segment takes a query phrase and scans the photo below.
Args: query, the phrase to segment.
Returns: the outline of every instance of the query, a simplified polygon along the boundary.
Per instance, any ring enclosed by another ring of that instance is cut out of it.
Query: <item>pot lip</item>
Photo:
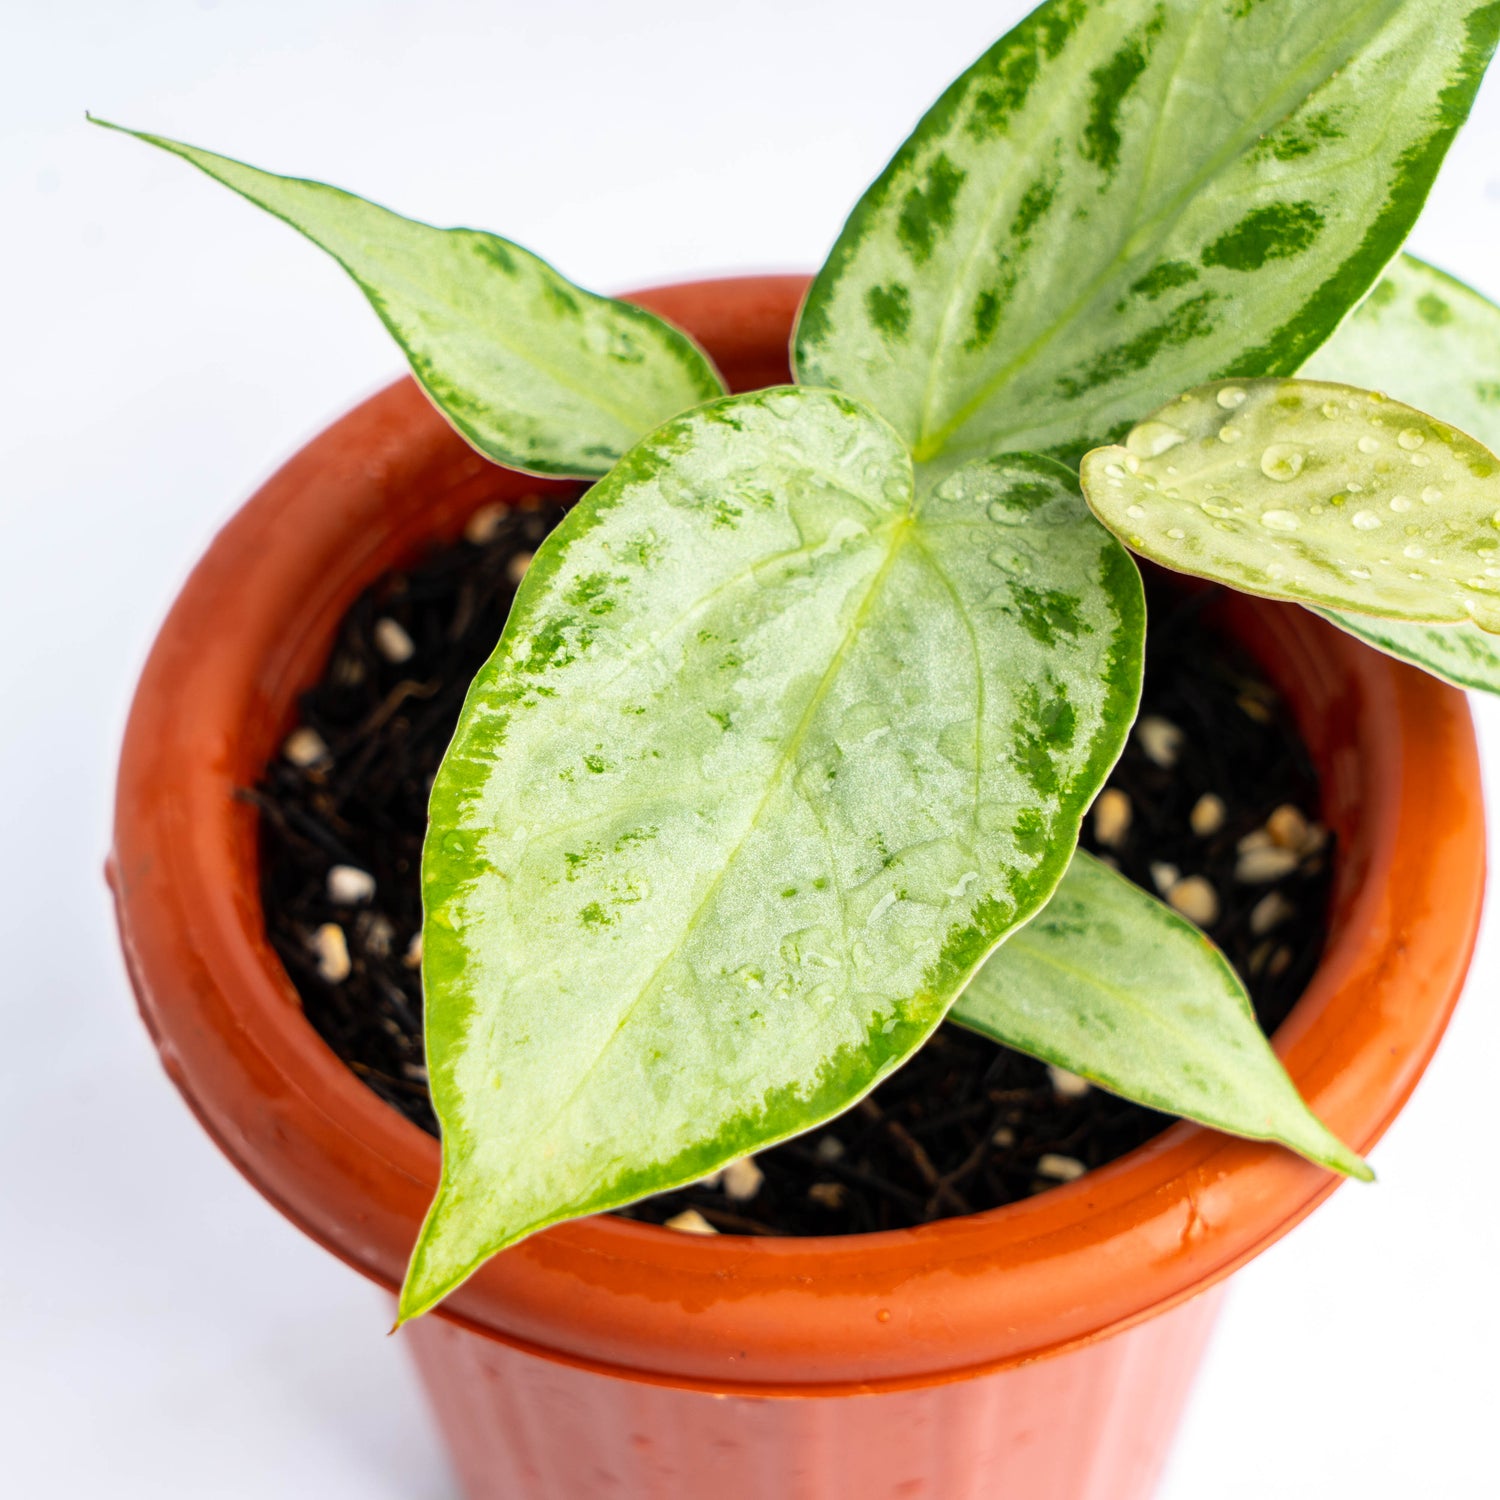
[[[307,1233],[380,1284],[393,1289],[438,1175],[438,1146],[361,1084],[313,1031],[261,927],[253,812],[233,795],[275,751],[294,697],[356,592],[420,536],[452,535],[479,500],[561,488],[496,469],[466,448],[406,379],[360,404],[296,454],[224,528],[179,595],[152,651],[131,711],[122,754],[110,875],[131,981],[164,1065],[207,1130],[253,1184]],[[1118,1161],[1028,1201],[915,1229],[822,1239],[700,1238],[607,1216],[556,1226],[493,1259],[434,1314],[550,1358],[639,1380],[757,1394],[832,1394],[933,1384],[1059,1352],[1132,1326],[1218,1282],[1302,1219],[1338,1181],[1288,1152],[1180,1123]],[[1313,684],[1329,705],[1322,719],[1324,783],[1348,784],[1343,807],[1324,810],[1341,835],[1334,922],[1322,965],[1274,1045],[1316,1110],[1359,1149],[1367,1149],[1396,1115],[1435,1049],[1460,991],[1477,932],[1485,859],[1477,755],[1465,696],[1295,608],[1232,597],[1226,622],[1276,674]],[[733,277],[652,289],[633,298],[681,324],[729,369],[740,359],[776,365],[807,277]],[[436,484],[424,523],[401,530],[401,500],[416,483]]]

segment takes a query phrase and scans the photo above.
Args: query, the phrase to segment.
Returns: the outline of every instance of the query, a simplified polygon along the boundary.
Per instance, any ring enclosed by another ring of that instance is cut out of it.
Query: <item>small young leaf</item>
[[[1500,464],[1482,444],[1421,412],[1372,392],[1332,383],[1275,379],[1212,384],[1182,396],[1131,431],[1124,446],[1095,450],[1084,459],[1082,480],[1091,508],[1128,546],[1162,564],[1262,596],[1411,622],[1471,621],[1486,632],[1500,631]]]
[[[1186,919],[1080,850],[1046,909],[993,953],[955,1005],[950,1019],[1001,1043],[1071,1071],[1121,1096],[1237,1135],[1280,1142],[1321,1165],[1366,1180],[1373,1175],[1362,1159],[1339,1141],[1306,1106],[1256,1022],[1246,991],[1222,953]]]
[[[589,477],[605,473],[626,448],[671,416],[723,393],[725,387],[706,356],[687,336],[644,309],[583,291],[528,251],[493,234],[467,229],[439,229],[408,219],[332,186],[268,173],[177,141],[95,121],[172,152],[282,220],[333,256],[354,279],[406,355],[419,384],[462,436],[492,460],[536,474]]]
[[[1304,376],[1378,389],[1424,411],[1433,411],[1494,450],[1500,450],[1500,307],[1471,288],[1407,254],[1396,260],[1373,292],[1304,369]],[[1328,620],[1389,654],[1411,662],[1460,687],[1500,692],[1500,643],[1472,624],[1417,626],[1319,610]]]
[[[946,466],[976,455],[1026,448],[1071,459],[1179,391],[1220,375],[1291,374],[1334,329],[1399,248],[1470,105],[1500,28],[1500,5],[1476,0],[1049,0],[1000,41],[946,91],[854,211],[808,297],[795,339],[799,380],[847,389],[891,420],[920,460]]]
[[[1074,476],[1047,460],[1017,457],[968,468],[916,506],[910,458],[888,425],[839,393],[784,387],[712,403],[661,427],[579,502],[533,560],[496,653],[477,678],[433,790],[423,873],[428,1066],[444,1139],[443,1183],[409,1270],[402,1317],[430,1307],[495,1251],[543,1226],[695,1180],[733,1158],[829,1119],[872,1087],[924,1041],[992,946],[1045,902],[1067,865],[1081,817],[1118,753],[1138,703],[1144,616],[1139,577],[1128,556],[1086,512]]]

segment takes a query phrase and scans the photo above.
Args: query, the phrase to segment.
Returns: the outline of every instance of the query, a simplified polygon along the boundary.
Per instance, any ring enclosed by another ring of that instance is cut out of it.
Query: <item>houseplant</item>
[[[1052,48],[1054,41],[1059,50],[1059,57],[1068,57],[1068,64],[1074,68],[1080,68],[1079,56],[1068,53],[1067,42],[1067,37],[1061,36],[1061,32],[1064,27],[1064,17],[1068,17],[1068,25],[1074,22],[1084,12],[1077,12],[1069,7],[1047,7],[1046,12],[1041,13],[1041,19],[1030,33],[1026,33],[1024,27],[1019,40],[1014,37],[1001,45],[991,57],[998,58],[998,63],[991,63],[989,74],[981,74],[981,84],[987,78],[991,78],[998,74],[1004,74],[1004,69],[1017,59],[1030,55],[1035,58],[1039,57]],[[923,179],[927,186],[920,186],[912,190],[916,195],[916,200],[921,211],[906,212],[906,202],[910,202],[910,192],[907,197],[900,212],[894,217],[897,224],[897,238],[901,228],[907,228],[907,236],[918,246],[927,245],[927,241],[921,238],[928,233],[933,220],[942,220],[942,213],[938,207],[944,197],[944,193],[948,193],[951,199],[956,191],[953,186],[954,176],[959,169],[954,167],[950,159],[947,170],[947,175],[938,171],[935,166],[927,172],[927,177]],[[869,296],[867,300],[875,308],[880,309],[876,323],[864,325],[864,332],[873,336],[875,332],[882,339],[891,334],[900,321],[900,315],[891,309],[899,309],[901,300],[897,295],[888,281],[873,281],[868,289],[873,293],[880,293],[879,297]],[[1218,247],[1215,256],[1214,264],[1220,268],[1227,277],[1233,272],[1234,276],[1249,275],[1246,269],[1238,264],[1231,264],[1237,257],[1239,261],[1244,261],[1255,247],[1247,248],[1247,233],[1242,229],[1236,229],[1237,238],[1230,235],[1228,228],[1223,234],[1209,237],[1208,248]],[[810,399],[794,399],[790,395],[783,398],[776,398],[787,410],[798,411],[810,411],[815,409],[824,413],[837,413],[838,420],[848,419],[852,422],[859,423],[865,422],[861,415],[853,408],[839,402],[824,398]],[[1119,145],[1110,145],[1110,131],[1104,128],[1104,124],[1109,123],[1109,114],[1106,110],[1106,114],[1100,116],[1100,120],[1096,121],[1093,114],[1089,115],[1089,126],[1092,130],[1092,136],[1087,129],[1085,135],[1085,141],[1090,150],[1094,151],[1096,157],[1102,157],[1107,160],[1119,151]],[[1110,556],[1115,556],[1108,544],[1103,542],[1103,535],[1096,532],[1088,531],[1088,524],[1083,516],[1082,510],[1076,505],[1065,505],[1061,497],[1061,489],[1052,512],[1062,517],[1062,525],[1055,529],[1066,529],[1071,525],[1077,525],[1085,534],[1098,536],[1097,547],[1108,551]],[[1005,521],[988,513],[997,505],[1001,510],[1010,511],[1012,519],[1020,519],[1020,506],[1008,501],[1007,496],[1016,491],[1016,486],[1012,485],[1003,493],[997,493],[993,490],[987,490],[980,497],[986,509],[987,517],[998,525],[1005,525]],[[1023,479],[1028,486],[1040,482],[1044,478],[1055,486],[1069,487],[1067,478],[1059,469],[1053,468],[1045,463],[1029,463],[1023,474]],[[1389,225],[1385,225],[1385,231],[1389,234],[1395,234],[1395,237],[1383,251],[1378,244],[1368,257],[1368,277],[1356,287],[1345,288],[1349,293],[1349,300],[1358,295],[1359,291],[1364,290],[1364,285],[1380,270],[1380,265],[1390,251],[1395,248],[1395,239],[1400,239],[1400,235]],[[1122,484],[1126,483],[1125,475],[1131,474],[1129,459],[1144,459],[1149,463],[1162,456],[1149,453],[1138,454],[1129,452],[1118,456],[1119,462],[1115,462],[1115,467],[1121,469],[1121,475],[1110,475],[1107,471],[1107,465],[1114,460],[1101,459],[1100,464],[1104,465],[1103,490],[1109,489],[1109,479],[1118,477]],[[1102,744],[1106,745],[1103,758],[1108,759],[1113,756],[1109,752],[1109,735],[1114,732],[1124,733],[1124,714],[1117,712],[1114,716],[1117,723],[1112,723],[1109,712],[1101,712],[1097,715],[1101,722],[1101,726],[1098,735]],[[1144,41],[1138,45],[1127,38],[1123,46],[1111,54],[1115,57],[1135,58],[1139,66],[1138,72],[1149,77],[1148,61],[1145,56],[1146,47]],[[764,413],[776,410],[768,401],[757,401],[742,407],[730,408],[718,407],[713,410],[720,416],[724,416],[728,410],[733,412],[737,420],[748,420],[747,413]],[[1295,276],[1290,275],[1282,261],[1296,261],[1296,252],[1286,252],[1286,246],[1289,240],[1284,239],[1276,243],[1280,246],[1275,257],[1263,257],[1262,264],[1266,264],[1266,260],[1273,258],[1278,261],[1277,271],[1283,273],[1280,279],[1284,282],[1295,282]],[[1291,163],[1303,159],[1309,151],[1300,151],[1305,142],[1301,135],[1292,132],[1281,140]],[[1347,305],[1346,301],[1341,305],[1333,306],[1329,309],[1328,326],[1321,329],[1315,329],[1309,334],[1306,329],[1299,336],[1307,345],[1316,344],[1318,337],[1327,332]],[[1082,786],[1077,797],[1077,804],[1064,809],[1064,831],[1067,832],[1067,823],[1069,819],[1073,820],[1073,828],[1076,829],[1077,814],[1082,814],[1083,807],[1092,791],[1092,786]],[[1233,366],[1235,359],[1223,350],[1218,350],[1210,367],[1196,373],[1198,375],[1219,374],[1228,365]],[[1359,70],[1358,63],[1351,63],[1348,57],[1343,59],[1348,71],[1343,75],[1349,82],[1349,87],[1359,93],[1363,88],[1368,94],[1368,91],[1358,78]],[[880,443],[886,443],[886,456],[895,451],[890,445],[883,428],[876,429],[871,426],[865,434],[865,441],[878,447]],[[1260,408],[1250,400],[1253,395],[1259,396],[1260,387],[1248,381],[1235,389],[1245,391],[1245,400],[1249,404],[1247,416],[1252,416]],[[1152,15],[1146,15],[1143,26],[1142,36],[1159,36],[1165,24],[1152,19]],[[1310,214],[1302,213],[1299,217],[1295,215],[1295,222],[1302,226],[1296,230],[1296,234],[1306,237],[1311,220]],[[926,736],[930,739],[941,739],[953,720],[942,723],[932,723],[932,733]],[[1180,331],[1186,327],[1192,327],[1191,318],[1197,317],[1202,318],[1202,314],[1205,303],[1200,302],[1196,313],[1188,315],[1187,323],[1180,322],[1171,325]],[[534,585],[527,585],[532,587],[532,597],[540,599],[541,595],[538,591],[546,580],[543,570],[538,570]],[[807,347],[812,347],[817,343],[812,334],[817,332],[815,323],[813,326],[813,333],[808,333],[808,318],[804,316],[804,335],[807,335]],[[601,908],[600,915],[594,922],[594,926],[603,927],[609,927],[610,923],[603,920],[610,913],[603,909],[603,903],[597,901]],[[876,892],[876,897],[871,898],[874,904],[878,904],[887,897],[899,897],[892,887],[891,891]],[[537,460],[545,457],[536,450],[531,450],[526,457],[532,466],[544,466]],[[1162,434],[1156,429],[1151,429],[1155,437],[1146,437],[1143,441],[1146,447],[1155,447]],[[713,1165],[712,1160],[694,1160],[690,1165],[692,1170],[701,1170]],[[1386,45],[1391,44],[1390,27],[1382,28],[1376,27],[1377,36],[1384,37]],[[754,450],[754,462],[759,469],[765,467],[765,455],[758,450]],[[839,540],[833,536],[839,520],[844,517],[834,517],[834,529],[830,529],[821,540]],[[1037,829],[1029,827],[1025,829],[1026,836],[1036,843],[1038,836]],[[953,870],[955,884],[962,885],[962,878],[965,874],[966,870]],[[1365,224],[1358,221],[1358,214],[1351,214],[1360,235],[1365,233]],[[926,462],[932,463],[936,462],[941,463],[942,456],[937,453],[928,453]],[[465,858],[469,854],[461,847],[449,851],[458,858]],[[1032,207],[1027,209],[1029,214],[1041,213],[1036,206],[1040,198],[1031,198]],[[1067,615],[1067,609],[1059,609],[1053,605],[1053,625],[1059,615]],[[814,932],[817,926],[816,922],[811,922],[798,931],[803,933]],[[932,490],[940,498],[944,498],[944,491],[941,483],[936,483]],[[989,303],[984,303],[977,299],[975,303],[975,317],[980,317],[980,306],[990,306]],[[836,546],[830,548],[828,554],[837,561],[840,547]],[[1279,161],[1282,166],[1287,162],[1280,162],[1280,153],[1276,150],[1272,150],[1268,157]],[[1301,295],[1294,286],[1289,295],[1289,301],[1298,299]],[[1148,292],[1140,294],[1152,306],[1158,306],[1152,299],[1152,294]],[[1092,21],[1085,17],[1080,34],[1086,33]],[[910,884],[915,885],[917,876],[921,871],[907,871],[910,875]],[[788,488],[793,490],[797,487],[795,475],[789,478]],[[596,603],[601,603],[601,598],[597,595],[588,599],[589,607]],[[1346,196],[1359,196],[1349,191],[1349,187],[1345,183],[1341,190]],[[973,767],[960,765],[956,767],[961,772],[967,771],[972,775]],[[851,532],[847,532],[843,539],[844,543],[857,538]],[[1412,431],[1424,435],[1415,428],[1404,426],[1399,430],[1403,432]],[[844,261],[857,260],[847,250],[847,245]],[[589,774],[605,775],[604,771],[595,771],[590,765],[588,769]],[[1220,410],[1227,410],[1218,400],[1215,392],[1215,406]],[[1386,72],[1391,64],[1391,57],[1386,53],[1385,58]],[[1142,402],[1142,407],[1137,408],[1136,414],[1150,406],[1149,402]],[[1084,388],[1086,395],[1094,390],[1098,383]],[[986,471],[983,476],[984,480],[988,481],[995,476]],[[444,833],[444,839],[454,832],[458,832],[458,829],[450,829]],[[817,294],[814,290],[812,307],[817,308]],[[769,981],[769,977],[765,977],[762,981],[768,987],[775,988]],[[1412,152],[1403,146],[1403,156],[1412,156]],[[588,903],[579,903],[579,910],[588,910]],[[960,490],[967,481],[960,475],[959,480]],[[1304,207],[1308,207],[1303,198],[1299,198],[1295,200]],[[971,956],[977,963],[978,957],[983,957],[983,953],[976,953]],[[1066,846],[1071,843],[1070,838],[1064,837],[1061,841]],[[1004,473],[998,476],[1007,483],[1011,482]],[[990,99],[982,90],[976,97]],[[1257,225],[1264,225],[1268,220],[1262,219],[1256,220]],[[930,245],[926,253],[932,259],[933,249]],[[1325,94],[1319,104],[1325,104],[1329,101]],[[1275,481],[1274,475],[1265,475],[1266,480]],[[742,1141],[734,1144],[741,1148],[748,1143]],[[1013,823],[1011,831],[1020,832],[1019,828]],[[1181,306],[1188,306],[1194,300],[1190,298]],[[986,941],[993,937],[997,933],[987,933]],[[1429,15],[1423,19],[1429,23],[1434,19]],[[1183,347],[1191,348],[1191,337]],[[1299,347],[1298,354],[1298,360],[1305,351]],[[905,1046],[912,1038],[901,1041],[901,1046]],[[971,89],[978,89],[978,84],[974,84],[971,79]],[[947,475],[938,474],[939,480],[945,480]],[[1275,359],[1267,364],[1275,369]],[[1124,703],[1116,703],[1116,708],[1124,708]],[[753,968],[753,965],[742,965],[738,968]],[[886,910],[892,909],[891,903],[886,903]],[[1158,297],[1167,295],[1162,291],[1158,291]],[[803,942],[813,942],[812,938],[805,938]],[[1115,160],[1117,170],[1119,165],[1118,155]],[[941,112],[937,124],[942,125]],[[1404,222],[1396,228],[1404,230]],[[990,315],[987,311],[983,318],[989,319]],[[593,575],[586,573],[581,576],[587,578]],[[1089,61],[1089,54],[1085,54],[1085,62]],[[584,753],[596,753],[592,748]],[[843,549],[846,553],[850,548],[844,545]],[[982,829],[987,832],[992,832],[996,829]],[[1049,30],[1049,27],[1057,27],[1057,31]],[[1020,597],[1013,590],[1013,598]],[[1083,42],[1077,42],[1073,45],[1082,46]],[[1259,372],[1247,372],[1247,375],[1254,374],[1259,374]],[[897,1028],[898,1041],[902,1039]],[[1068,1061],[1077,1061],[1071,1055]],[[1048,851],[1052,853],[1052,846],[1047,846]],[[1308,246],[1303,245],[1302,250],[1307,251]],[[1165,395],[1170,392],[1161,392],[1157,395]],[[957,502],[964,497],[960,496],[953,502]],[[945,159],[940,152],[938,159]],[[1415,211],[1415,204],[1408,205]],[[1052,58],[1053,62],[1058,62],[1059,58]],[[1206,296],[1206,294],[1194,294],[1194,296]],[[825,303],[829,301],[829,296],[825,296]],[[624,504],[618,509],[624,512]],[[977,519],[970,525],[978,525]],[[1067,854],[1067,846],[1061,851]],[[1176,272],[1171,275],[1181,275],[1181,272]],[[1061,870],[1056,870],[1052,873],[1061,873]],[[889,1035],[889,1032],[882,1032],[882,1035]],[[923,229],[924,222],[929,227]],[[1176,390],[1175,385],[1168,390]],[[1077,517],[1076,521],[1067,517]],[[727,734],[727,729],[719,731]],[[459,834],[459,840],[462,841],[462,834]],[[1025,49],[1029,44],[1030,52]],[[1408,141],[1407,148],[1413,142]],[[1094,165],[1100,165],[1097,159]],[[1101,435],[1104,435],[1104,429],[1101,429]],[[693,753],[697,753],[696,744]],[[926,220],[921,216],[926,213]],[[837,302],[837,297],[833,297],[834,302]],[[1287,505],[1280,505],[1283,510]],[[1436,436],[1433,442],[1436,447]],[[1209,260],[1205,260],[1205,264],[1209,264]],[[583,514],[582,510],[575,514]],[[1117,740],[1114,748],[1118,748]],[[1169,29],[1166,34],[1172,34]],[[1298,151],[1292,148],[1298,146]],[[1151,477],[1148,472],[1145,477]],[[1296,475],[1291,475],[1295,481]],[[1449,108],[1453,107],[1449,101]],[[1254,210],[1257,214],[1261,210]],[[1418,420],[1413,417],[1412,422]],[[876,434],[873,438],[869,434]],[[1103,555],[1103,551],[1096,554]],[[985,106],[990,109],[990,104]],[[883,319],[883,324],[878,321]],[[807,405],[812,400],[813,404]],[[917,447],[922,447],[920,442]],[[586,849],[581,851],[586,854]],[[1116,38],[1116,42],[1122,39]],[[1420,68],[1417,74],[1421,74]],[[1094,41],[1098,42],[1097,36]],[[597,752],[603,754],[601,750]]]

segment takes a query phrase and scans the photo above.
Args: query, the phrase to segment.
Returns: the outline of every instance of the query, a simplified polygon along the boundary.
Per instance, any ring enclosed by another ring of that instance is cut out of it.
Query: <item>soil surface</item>
[[[528,558],[563,512],[539,501],[530,510],[479,512],[462,540],[375,584],[349,611],[322,680],[301,699],[301,722],[250,797],[262,811],[263,894],[268,930],[316,1030],[369,1087],[422,1128],[436,1134],[422,1060],[418,873],[429,789],[472,677],[494,647]],[[1313,768],[1275,693],[1246,656],[1202,626],[1209,592],[1187,597],[1153,581],[1142,719],[1084,829],[1083,844],[1200,922],[1247,980],[1260,1022],[1269,1033],[1287,1014],[1317,966],[1323,944],[1330,865]],[[807,1135],[764,1152],[717,1184],[702,1184],[644,1201],[621,1212],[656,1223],[689,1214],[685,1227],[754,1234],[826,1234],[887,1230],[1021,1200],[1121,1156],[1172,1122],[947,1023],[917,1055],[846,1115]]]

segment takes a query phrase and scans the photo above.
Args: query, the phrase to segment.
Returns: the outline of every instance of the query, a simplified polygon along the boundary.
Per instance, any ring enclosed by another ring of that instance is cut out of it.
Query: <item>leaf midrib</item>
[[[923,424],[913,451],[917,463],[928,462],[942,453],[949,439],[1008,382],[1068,328],[1126,262],[1158,246],[1205,183],[1274,127],[1271,123],[1252,126],[1231,139],[1153,218],[1130,226],[1107,265],[1063,313],[1003,367],[981,383],[976,392],[936,433],[927,434],[925,413],[930,409],[940,361],[936,356],[928,362],[923,401]],[[1330,71],[1323,71],[1323,60],[1373,8],[1389,12],[1371,31],[1376,36],[1400,8],[1394,0],[1372,0],[1372,5],[1334,33],[1327,47],[1310,56],[1301,74],[1323,74],[1314,85],[1300,88],[1296,103],[1273,118],[1278,124],[1300,109],[1315,92],[1339,74],[1347,63]],[[968,277],[982,247],[988,248],[988,235],[1005,199],[998,194],[964,263],[962,280],[955,278],[942,322],[946,328],[951,308],[959,301],[959,289],[968,296]],[[1130,244],[1154,229],[1158,231],[1148,245],[1127,256]],[[1181,52],[1166,80],[1169,89],[1183,56]],[[1002,444],[1010,433],[1000,432],[994,441]]]
[[[671,965],[680,957],[683,948],[762,818],[800,748],[831,685],[841,669],[897,559],[915,527],[915,518],[907,512],[888,525],[889,541],[885,555],[810,700],[767,779],[765,789],[740,836],[682,926],[681,933],[626,1008],[611,1033],[564,1100],[539,1129],[539,1134],[547,1134],[570,1112],[636,1012],[657,991]]]

